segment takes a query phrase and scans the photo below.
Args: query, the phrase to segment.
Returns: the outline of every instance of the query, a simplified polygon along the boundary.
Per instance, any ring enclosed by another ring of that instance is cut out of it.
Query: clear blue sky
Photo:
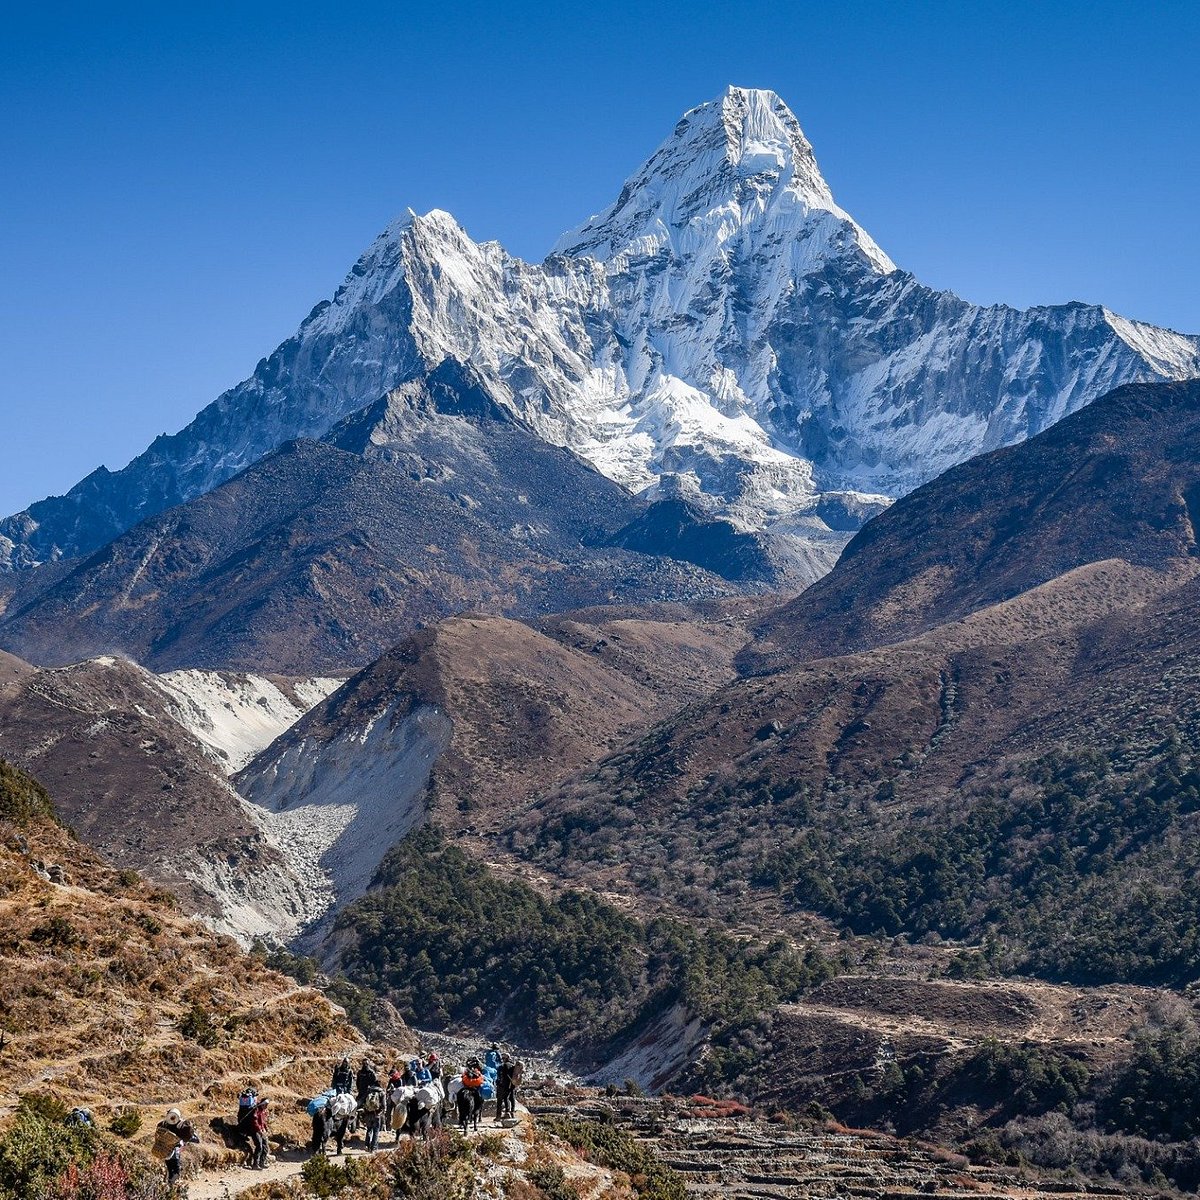
[[[350,4],[289,4],[7,7],[0,39],[0,513],[67,487],[100,462],[115,468],[247,374],[333,288],[372,236],[403,208],[449,208],[476,239],[497,238],[517,254],[540,259],[560,232],[606,204],[685,110],[732,83],[776,89],[796,111],[836,196],[897,262],[929,283],[981,302],[1101,301],[1127,315],[1200,332],[1200,246],[1196,218],[1200,162],[1199,4],[1076,2],[933,3],[656,3]]]

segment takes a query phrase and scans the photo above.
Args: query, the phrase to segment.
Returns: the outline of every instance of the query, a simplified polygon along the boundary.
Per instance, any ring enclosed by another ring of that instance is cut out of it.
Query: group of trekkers
[[[334,1068],[330,1088],[309,1102],[308,1111],[312,1120],[311,1154],[323,1153],[331,1138],[339,1155],[344,1153],[344,1143],[351,1134],[361,1130],[366,1151],[375,1152],[383,1129],[392,1131],[398,1144],[402,1134],[424,1138],[441,1125],[451,1105],[464,1132],[471,1123],[477,1129],[486,1101],[494,1099],[496,1123],[515,1119],[517,1095],[524,1073],[523,1064],[493,1043],[482,1060],[471,1056],[460,1073],[450,1069],[436,1053],[395,1064],[384,1079],[365,1057],[356,1073],[347,1055]]]
[[[370,1061],[364,1058],[356,1074],[347,1055],[334,1068],[330,1087],[308,1103],[307,1110],[312,1120],[311,1154],[324,1153],[330,1139],[341,1156],[348,1136],[361,1131],[366,1151],[375,1152],[383,1129],[394,1131],[396,1144],[403,1134],[423,1138],[442,1125],[449,1107],[453,1107],[464,1133],[472,1123],[477,1129],[486,1102],[494,1099],[496,1123],[515,1120],[518,1090],[524,1075],[523,1064],[493,1043],[482,1060],[470,1056],[460,1073],[450,1070],[435,1053],[396,1064],[383,1079]],[[248,1148],[248,1167],[257,1171],[267,1168],[270,1101],[250,1086],[241,1093],[233,1131],[225,1124]],[[183,1118],[179,1109],[171,1108],[156,1129],[152,1152],[164,1164],[168,1185],[174,1187],[181,1177],[183,1146],[200,1142],[193,1123]]]

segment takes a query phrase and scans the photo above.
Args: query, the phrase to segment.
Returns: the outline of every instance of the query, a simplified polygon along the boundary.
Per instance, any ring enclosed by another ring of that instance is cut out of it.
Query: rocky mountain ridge
[[[83,560],[56,563],[18,576],[20,584],[0,618],[0,644],[33,662],[56,665],[109,653],[125,654],[157,671],[188,667],[302,675],[335,673],[367,664],[423,624],[468,609],[525,617],[592,604],[694,600],[731,595],[797,576],[805,561],[773,543],[769,553],[756,534],[741,535],[742,557],[707,561],[749,581],[727,580],[687,559],[706,557],[681,534],[641,551],[624,549],[622,533],[643,515],[645,504],[566,449],[546,443],[492,395],[475,370],[448,359],[426,377],[395,389],[337,424],[322,440],[291,441],[211,492],[149,519]],[[691,522],[711,533],[733,526],[701,513]]]
[[[1125,381],[1184,378],[1197,373],[1197,339],[1125,320],[1100,307],[1076,304],[1034,309],[982,308],[924,287],[894,264],[833,201],[795,117],[774,93],[736,87],[690,112],[609,208],[564,238],[543,264],[522,263],[494,243],[476,244],[447,213],[406,214],[378,236],[331,299],[316,306],[297,333],[178,434],[162,437],[120,472],[99,469],[62,497],[49,498],[0,523],[0,560],[10,570],[89,553],[144,519],[209,491],[291,439],[323,437],[333,424],[404,382],[421,378],[449,356],[472,364],[499,398],[549,443],[568,446],[626,488],[653,489],[672,474],[748,528],[767,527],[805,539],[831,565],[865,493],[894,498],[973,454],[1021,440]]]

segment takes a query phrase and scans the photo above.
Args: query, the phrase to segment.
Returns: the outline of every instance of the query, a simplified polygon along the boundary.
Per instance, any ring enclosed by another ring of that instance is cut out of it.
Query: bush
[[[389,1173],[396,1200],[468,1200],[474,1193],[473,1151],[469,1143],[456,1133],[443,1132],[424,1142],[408,1142],[390,1157]]]
[[[339,1164],[321,1153],[305,1161],[301,1174],[307,1190],[320,1200],[327,1200],[359,1182],[359,1160],[348,1159]]]
[[[0,757],[0,817],[23,827],[35,820],[57,820],[52,803],[46,790],[31,777],[4,759]]]
[[[556,1165],[544,1165],[530,1168],[526,1173],[529,1182],[537,1188],[545,1200],[580,1200],[580,1188],[566,1179],[563,1167]]]
[[[207,1011],[198,1002],[194,1002],[179,1023],[179,1031],[185,1037],[196,1042],[203,1047],[211,1049],[219,1044],[221,1031]]]
[[[150,912],[146,912],[140,915],[138,919],[139,923],[146,933],[152,937],[162,933],[164,927],[161,921]]]
[[[119,1136],[126,1138],[132,1137],[138,1133],[142,1126],[142,1118],[140,1112],[135,1108],[128,1108],[115,1115],[111,1120],[109,1126],[110,1131]]]
[[[19,1109],[36,1117],[47,1124],[54,1125],[63,1123],[71,1111],[69,1107],[64,1101],[50,1093],[26,1093],[19,1097]]]
[[[91,1126],[64,1126],[61,1119],[49,1120],[39,1112],[37,1104],[27,1103],[23,1097],[14,1120],[0,1137],[0,1199],[5,1200],[26,1200],[53,1192],[59,1180],[69,1169],[86,1170],[96,1156],[99,1145],[98,1133]]]
[[[72,948],[82,944],[82,939],[75,927],[69,920],[61,915],[56,914],[31,929],[29,936],[31,940],[43,945],[59,948]]]
[[[686,1200],[687,1192],[683,1179],[679,1174],[656,1159],[651,1151],[628,1132],[610,1123],[572,1118],[546,1117],[541,1122],[543,1130],[561,1138],[595,1164],[628,1174],[640,1200]]]

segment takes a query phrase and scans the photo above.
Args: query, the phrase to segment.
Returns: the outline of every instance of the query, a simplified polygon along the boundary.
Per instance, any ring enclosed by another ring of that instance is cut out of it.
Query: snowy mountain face
[[[747,527],[793,533],[819,547],[827,562],[864,517],[965,458],[1030,436],[1123,382],[1187,378],[1200,373],[1200,341],[1080,304],[1031,309],[983,308],[924,287],[893,263],[835,202],[795,117],[773,92],[730,88],[721,98],[690,111],[609,207],[564,237],[543,264],[523,263],[494,243],[476,244],[446,212],[403,216],[375,239],[332,299],[317,306],[293,337],[177,435],[159,438],[123,471],[95,471],[64,497],[47,499],[0,523],[0,565],[19,568],[91,551],[147,516],[211,490],[288,439],[319,436],[390,389],[425,375],[449,356],[471,363],[495,393],[546,440],[569,448],[633,491],[662,488],[693,495]]]

